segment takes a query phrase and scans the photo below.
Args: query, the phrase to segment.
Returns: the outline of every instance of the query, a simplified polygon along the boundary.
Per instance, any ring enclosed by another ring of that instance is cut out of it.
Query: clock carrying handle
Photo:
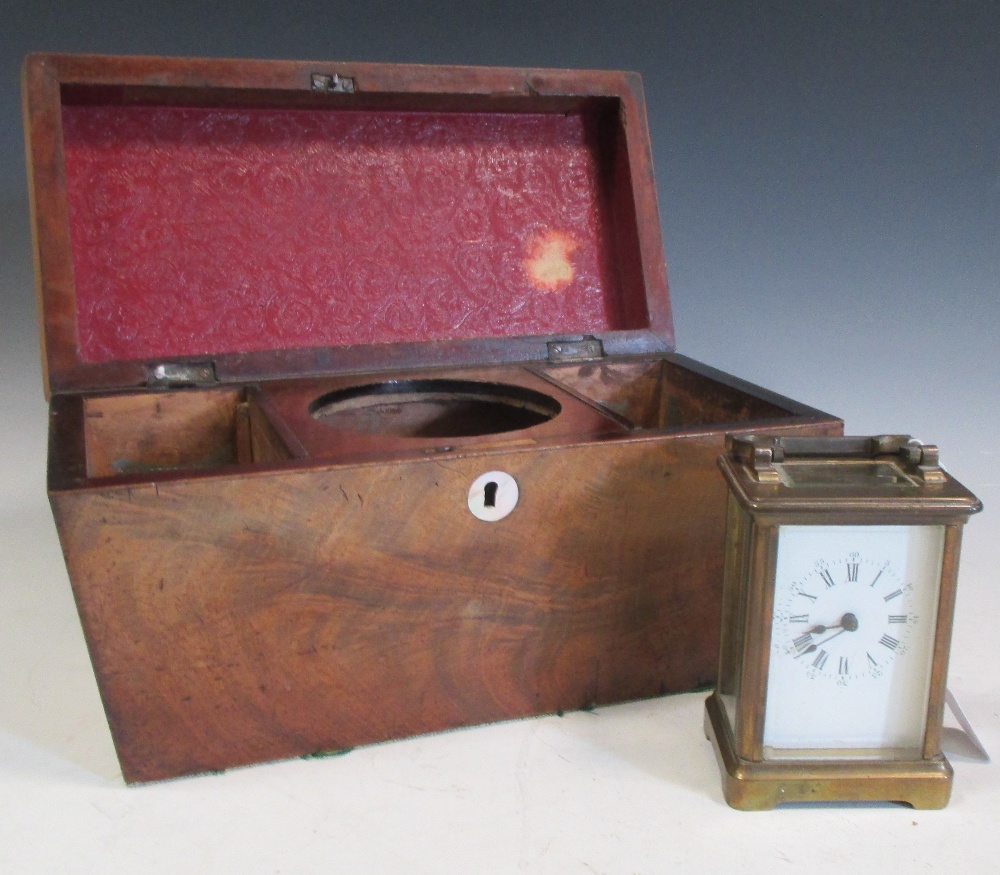
[[[796,459],[876,460],[889,457],[908,471],[926,482],[942,482],[945,476],[939,465],[939,451],[937,446],[923,444],[907,435],[849,436],[774,436],[760,435],[738,436],[728,435],[727,448],[733,456],[748,465],[755,475],[772,469],[774,464]]]

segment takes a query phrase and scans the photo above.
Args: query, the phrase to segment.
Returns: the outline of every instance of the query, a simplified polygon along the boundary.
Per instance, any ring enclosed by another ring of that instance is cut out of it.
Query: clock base
[[[951,793],[953,770],[944,756],[926,760],[821,760],[751,761],[738,756],[728,719],[719,698],[714,694],[706,701],[705,734],[712,742],[722,774],[724,798],[731,807],[741,810],[769,810],[782,803],[832,801],[884,801],[904,803],[916,809],[940,809],[947,805]]]

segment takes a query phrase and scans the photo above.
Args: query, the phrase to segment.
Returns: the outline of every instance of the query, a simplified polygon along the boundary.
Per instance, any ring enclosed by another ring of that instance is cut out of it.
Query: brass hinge
[[[547,343],[547,354],[549,363],[568,363],[582,361],[587,361],[604,358],[603,344],[601,340],[592,336],[585,336],[579,340],[565,340],[551,341]]]
[[[162,363],[148,365],[146,385],[150,387],[162,387],[173,388],[212,385],[218,383],[214,362],[196,362],[194,363]]]
[[[351,94],[355,92],[355,80],[351,77],[344,77],[337,74],[327,74],[313,73],[311,76],[311,90],[320,92],[344,94]]]

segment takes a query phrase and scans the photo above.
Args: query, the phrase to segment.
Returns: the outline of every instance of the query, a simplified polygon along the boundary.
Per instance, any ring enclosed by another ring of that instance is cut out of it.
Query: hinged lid
[[[50,393],[157,385],[203,384],[376,369],[548,360],[562,341],[576,358],[673,350],[673,334],[641,84],[636,74],[611,72],[40,55],[28,57],[24,71],[25,120],[47,387]]]

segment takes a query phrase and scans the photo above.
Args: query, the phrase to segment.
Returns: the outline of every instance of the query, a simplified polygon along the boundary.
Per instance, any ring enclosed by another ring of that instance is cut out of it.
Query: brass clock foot
[[[921,810],[944,808],[949,802],[954,772],[944,756],[931,760],[898,761],[833,759],[819,764],[814,760],[750,761],[737,756],[725,716],[717,696],[713,695],[706,702],[705,728],[715,750],[722,777],[724,798],[731,807],[740,810],[770,810],[783,803],[802,802],[855,802],[882,801],[897,802]]]

